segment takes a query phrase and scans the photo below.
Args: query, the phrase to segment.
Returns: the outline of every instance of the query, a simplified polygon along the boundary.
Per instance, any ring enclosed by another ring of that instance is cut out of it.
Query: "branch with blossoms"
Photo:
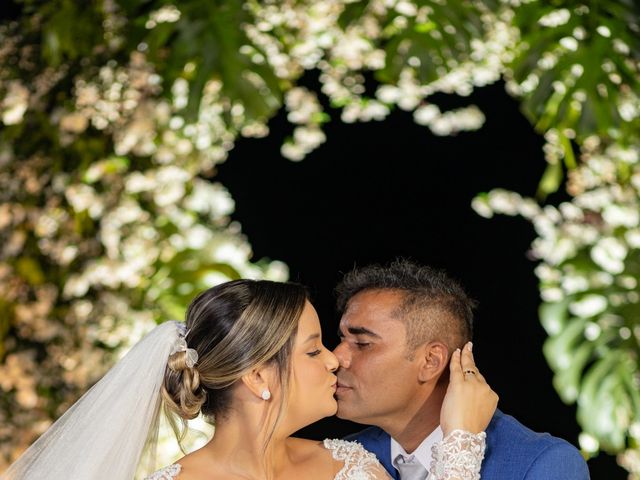
[[[66,0],[35,1],[15,0],[16,15],[0,22],[0,385],[0,468],[19,454],[136,340],[155,323],[181,316],[192,292],[237,276],[284,279],[287,268],[278,262],[252,262],[250,245],[229,217],[235,204],[223,186],[212,182],[217,164],[225,160],[238,137],[268,136],[268,120],[284,107],[292,132],[281,147],[282,156],[298,162],[325,142],[323,127],[331,118],[326,105],[345,123],[384,120],[395,107],[412,113],[416,122],[439,136],[481,128],[485,117],[474,104],[445,112],[430,98],[437,93],[467,96],[476,88],[503,79],[536,129],[545,136],[547,167],[536,200],[498,190],[479,196],[472,204],[481,215],[520,214],[532,222],[539,236],[532,248],[537,258],[542,300],[541,319],[550,337],[544,351],[556,375],[555,385],[565,402],[578,402],[582,449],[592,455],[601,448],[620,455],[620,463],[640,479],[640,438],[638,290],[638,151],[640,147],[639,6],[629,1],[602,0],[597,3],[477,0],[247,0],[240,2],[182,1],[177,6],[163,0],[96,0],[82,6]],[[559,189],[567,171],[570,200],[557,207],[541,204],[547,195]],[[316,73],[321,86],[318,92],[299,84],[306,70]]]
[[[638,366],[638,355],[640,342],[640,223],[640,147],[609,146],[603,150],[595,141],[589,147],[584,146],[580,165],[569,173],[568,189],[573,195],[572,199],[556,207],[549,205],[542,207],[532,199],[523,198],[519,194],[498,189],[477,197],[472,204],[478,213],[486,217],[496,214],[519,215],[532,222],[538,236],[532,246],[532,255],[541,262],[534,270],[540,282],[541,298],[540,319],[549,337],[544,344],[544,355],[555,373],[554,386],[565,403],[577,403],[579,422],[583,430],[578,440],[584,452],[593,456],[601,449],[611,453],[619,453],[619,463],[631,472],[633,479],[640,473],[640,370]]]
[[[215,164],[224,159],[239,129],[252,129],[252,123],[236,113],[237,107],[221,99],[221,82],[213,79],[204,84],[197,115],[188,122],[179,115],[188,101],[188,83],[177,77],[166,96],[161,78],[144,53],[134,51],[121,60],[84,57],[78,61],[68,58],[56,69],[41,64],[42,45],[28,43],[28,35],[12,23],[0,28],[3,37],[0,76],[0,89],[3,94],[0,139],[0,312],[0,379],[0,469],[12,461],[144,334],[161,321],[183,317],[186,304],[197,291],[227,280],[241,277],[286,280],[287,268],[279,262],[251,262],[251,248],[238,226],[229,220],[235,204],[224,187],[209,180]],[[166,18],[156,13],[156,22]]]

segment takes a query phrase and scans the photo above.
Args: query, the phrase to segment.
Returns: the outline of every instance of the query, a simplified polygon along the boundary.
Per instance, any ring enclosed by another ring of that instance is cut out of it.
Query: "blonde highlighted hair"
[[[162,392],[165,408],[170,421],[173,413],[180,418],[180,422],[171,422],[180,443],[185,438],[187,420],[197,417],[201,412],[213,423],[218,422],[229,409],[231,401],[231,388],[242,376],[256,367],[275,362],[279,376],[282,398],[286,398],[290,373],[290,359],[300,317],[307,299],[306,289],[299,284],[254,280],[234,280],[211,288],[201,293],[191,303],[186,313],[187,345],[198,353],[198,362],[193,368],[187,367],[186,352],[175,352],[168,360]],[[272,434],[286,406],[282,400],[277,418],[271,429]]]

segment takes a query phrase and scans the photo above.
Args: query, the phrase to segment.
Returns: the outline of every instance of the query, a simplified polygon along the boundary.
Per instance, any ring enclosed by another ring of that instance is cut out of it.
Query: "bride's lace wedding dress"
[[[485,450],[485,433],[473,434],[459,430],[455,430],[433,447],[429,480],[480,480],[479,474]],[[333,480],[385,480],[390,478],[383,467],[374,455],[363,448],[359,443],[336,439],[327,439],[323,442],[325,448],[331,452],[334,459],[345,464]],[[181,470],[181,465],[177,463],[159,470],[144,480],[176,480]]]

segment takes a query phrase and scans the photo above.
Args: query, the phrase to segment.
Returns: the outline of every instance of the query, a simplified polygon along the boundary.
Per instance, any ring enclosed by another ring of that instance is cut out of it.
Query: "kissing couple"
[[[208,444],[148,476],[147,480],[222,480],[253,479],[364,480],[375,479],[428,480],[589,479],[588,468],[577,450],[565,441],[546,434],[535,433],[496,408],[498,398],[485,381],[474,362],[471,343],[473,302],[460,285],[443,272],[402,259],[385,266],[373,265],[350,271],[337,286],[340,342],[333,352],[323,345],[319,319],[303,285],[253,280],[234,280],[203,291],[190,303],[185,322],[166,322],[156,327],[55,423],[1,476],[0,480],[79,479],[132,480],[140,470],[152,471],[161,406],[174,423],[179,440],[184,438],[187,421],[203,414],[216,428]],[[346,439],[327,439],[321,442],[291,437],[298,429],[333,414],[371,427]]]

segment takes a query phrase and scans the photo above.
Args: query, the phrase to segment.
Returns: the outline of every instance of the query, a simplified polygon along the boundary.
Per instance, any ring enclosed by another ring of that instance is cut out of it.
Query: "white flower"
[[[614,277],[610,273],[599,271],[601,272],[595,272],[591,274],[590,278],[590,282],[593,288],[601,288],[609,286],[613,284]]]
[[[548,217],[542,213],[541,213],[532,217],[533,224],[536,231],[541,239],[544,238],[555,237],[558,233],[556,227],[552,221]]]
[[[60,129],[73,133],[81,133],[87,129],[89,122],[88,118],[84,114],[77,112],[73,112],[63,116],[60,120]]]
[[[292,161],[300,161],[305,158],[306,153],[305,149],[301,146],[292,142],[285,142],[281,147],[281,155],[286,158]]]
[[[175,108],[179,110],[187,106],[188,100],[188,96],[189,86],[187,80],[181,78],[177,78],[174,83],[171,90],[173,95],[173,103]]]
[[[568,202],[564,202],[559,205],[560,214],[561,213],[565,220],[574,221],[582,221],[584,215],[582,210],[572,203]]]
[[[576,243],[572,240],[568,238],[556,238],[545,239],[538,237],[533,243],[534,250],[539,257],[542,258],[551,265],[558,265],[576,254]]]
[[[341,60],[351,70],[359,70],[363,65],[363,59],[373,48],[373,44],[367,39],[362,37],[359,33],[352,29],[350,29],[337,42],[333,49],[333,55]]]
[[[600,335],[603,329],[596,323],[592,322],[588,322],[585,327],[584,334],[585,338],[590,341],[595,341]]]
[[[588,280],[584,276],[574,275],[566,275],[562,280],[562,287],[564,291],[568,294],[572,294],[584,291],[589,289],[589,284]]]
[[[18,81],[13,81],[9,83],[8,90],[5,97],[0,104],[0,111],[2,114],[2,122],[6,125],[13,125],[21,122],[28,107],[29,97],[29,90]]]
[[[181,16],[181,12],[173,5],[166,5],[151,13],[149,21],[156,24],[163,23],[173,23],[179,20]],[[152,28],[154,27],[149,27],[147,24],[147,28]]]
[[[485,197],[477,196],[472,200],[471,206],[474,211],[479,215],[485,218],[493,218],[493,211],[489,205],[487,200]]]
[[[63,289],[63,297],[66,298],[76,297],[80,297],[84,296],[87,292],[90,286],[89,282],[84,276],[80,275],[73,275],[67,279]]]
[[[316,94],[303,87],[295,87],[285,93],[285,103],[286,107],[289,112],[287,117],[290,122],[300,124],[305,124],[310,122],[313,116],[321,111],[321,108],[318,100]]]
[[[359,119],[361,110],[361,106],[357,103],[354,102],[346,105],[343,109],[341,113],[341,118],[342,122],[347,123],[354,123]]]
[[[495,189],[488,193],[488,202],[489,206],[494,212],[509,215],[516,215],[518,212],[518,205],[522,197],[519,194],[500,189]]]
[[[230,278],[225,275],[221,272],[217,271],[207,272],[203,277],[202,280],[205,285],[209,287],[217,285],[230,280]]]
[[[587,452],[594,453],[599,450],[599,443],[597,439],[593,436],[585,432],[581,432],[579,436],[579,442],[581,449]]]
[[[402,15],[410,17],[414,17],[417,13],[417,9],[416,5],[412,2],[407,0],[400,0],[395,6],[395,10]]]
[[[440,114],[440,110],[436,105],[432,104],[428,104],[420,107],[414,111],[413,117],[415,122],[421,125],[428,125],[436,119]]]
[[[598,188],[583,194],[575,198],[574,202],[578,207],[589,210],[599,211],[614,202],[611,192],[605,188]]]
[[[310,151],[326,141],[326,136],[319,128],[297,127],[294,130],[293,135],[294,141],[308,151]]]
[[[169,183],[178,182],[183,183],[188,182],[191,178],[191,174],[185,170],[181,168],[177,167],[173,165],[167,165],[169,166],[159,168],[156,174],[156,178],[159,183]]]
[[[385,119],[389,115],[390,111],[388,107],[382,103],[374,100],[369,100],[366,104],[363,109],[360,116],[360,120],[364,121],[375,120],[379,121]]]
[[[628,275],[621,275],[616,277],[617,284],[629,290],[634,290],[637,286],[638,283],[636,278],[634,276]]]
[[[538,20],[539,25],[547,27],[555,27],[566,24],[570,20],[571,14],[569,10],[565,8],[560,8],[562,9],[555,10],[545,15]]]
[[[212,184],[206,181],[199,179],[194,179],[192,192],[185,200],[184,206],[190,210],[205,214],[209,214],[211,218],[218,218],[226,216],[234,212],[235,204],[229,192],[221,184],[217,183]]]
[[[607,272],[614,274],[618,274],[624,271],[625,266],[624,261],[628,253],[627,248],[624,243],[617,239],[612,237],[605,237],[598,241],[598,242],[591,250],[591,256],[592,260]]]
[[[606,298],[601,295],[593,294],[583,296],[580,300],[569,304],[569,311],[574,315],[584,318],[589,318],[605,311],[608,305]]]
[[[576,51],[578,47],[578,41],[573,37],[565,37],[561,39],[559,43],[566,49],[572,51]]]
[[[193,225],[185,234],[186,242],[189,248],[196,250],[199,250],[205,247],[212,237],[212,233],[211,230],[202,225]]]
[[[539,205],[533,200],[528,198],[521,199],[520,198],[518,202],[518,213],[525,218],[529,219],[533,218],[541,213],[541,209]]]
[[[637,206],[627,206],[614,204],[610,204],[605,207],[602,214],[605,221],[614,227],[621,226],[629,227],[630,228],[637,227],[640,219],[640,215]]]
[[[561,301],[564,297],[562,290],[559,288],[551,287],[553,288],[546,288],[542,287],[541,290],[541,299],[546,302],[557,302]]]
[[[65,192],[65,195],[69,203],[76,212],[87,211],[92,218],[97,218],[102,214],[104,207],[103,203],[92,187],[84,184],[77,184],[68,187]]]
[[[630,247],[633,248],[640,248],[640,229],[635,228],[637,229],[628,230],[625,234],[625,240]]]
[[[289,270],[286,264],[282,262],[278,261],[272,261],[268,266],[264,276],[265,279],[275,281],[285,281],[289,276]]]
[[[229,240],[223,243],[216,248],[214,254],[216,261],[233,265],[242,265],[246,263],[251,254],[251,249],[248,244],[243,244]]]
[[[377,89],[376,93],[376,97],[381,101],[385,103],[392,104],[396,103],[401,97],[402,93],[400,89],[395,86],[391,85],[382,85]]]
[[[561,273],[558,269],[554,268],[547,264],[542,263],[534,269],[535,274],[541,281],[546,282],[559,282],[561,279]]]
[[[152,175],[147,174],[143,174],[139,172],[133,172],[125,178],[125,187],[126,191],[132,193],[136,193],[153,190],[157,184],[155,180]]]

